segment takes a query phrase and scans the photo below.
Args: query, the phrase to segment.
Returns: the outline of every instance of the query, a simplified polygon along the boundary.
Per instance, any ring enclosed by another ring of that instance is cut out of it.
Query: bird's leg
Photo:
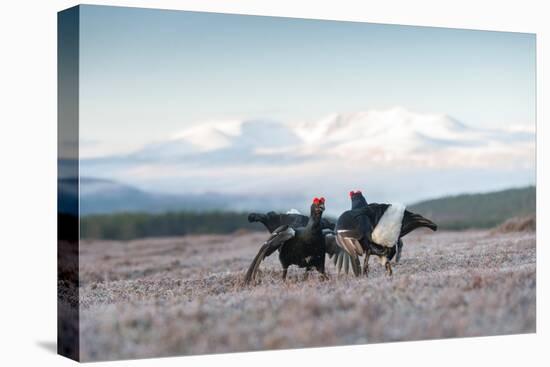
[[[319,266],[316,267],[316,268],[321,275],[321,280],[323,280],[325,281],[330,279],[328,275],[325,270],[324,263],[323,261]]]
[[[389,276],[392,276],[393,273],[392,268],[390,262],[391,261],[386,261],[385,266],[386,270],[386,274]]]
[[[287,272],[288,268],[283,268],[282,279],[284,281],[285,281],[287,276]]]
[[[396,263],[399,263],[401,255],[402,247],[403,247],[403,243],[401,239],[399,239],[397,243],[397,244]]]
[[[306,267],[305,273],[304,275],[304,279],[302,280],[306,281],[309,277],[309,274],[312,269],[311,267]]]
[[[365,256],[363,268],[363,272],[366,278],[367,276],[368,278],[369,266],[368,264],[369,260],[370,254],[367,252]]]

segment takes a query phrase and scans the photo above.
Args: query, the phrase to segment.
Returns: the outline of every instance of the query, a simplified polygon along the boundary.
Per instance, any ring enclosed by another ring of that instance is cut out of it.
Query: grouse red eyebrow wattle
[[[320,199],[316,197],[313,199],[313,203],[315,204],[319,204],[320,200]]]

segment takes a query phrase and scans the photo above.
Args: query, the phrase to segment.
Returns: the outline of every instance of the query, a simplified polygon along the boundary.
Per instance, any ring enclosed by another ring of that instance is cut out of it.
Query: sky
[[[257,120],[279,121],[291,125],[318,121],[330,115],[403,108],[413,113],[446,115],[472,128],[494,130],[535,132],[535,34],[465,30],[361,23],[113,7],[82,6],[80,24],[80,150],[83,160],[132,154],[149,146],[171,140],[190,128],[214,121]],[[96,164],[90,173],[102,172]],[[133,183],[144,183],[136,178]]]
[[[121,147],[104,150],[131,149],[148,141],[166,138],[190,125],[213,119],[249,118],[267,118],[286,121],[318,119],[330,113],[352,112],[401,106],[419,112],[444,113],[473,126],[500,127],[511,125],[535,125],[535,36],[530,34],[387,25],[351,22],[312,20],[114,7],[84,6],[81,13],[81,138],[89,142],[111,142]]]

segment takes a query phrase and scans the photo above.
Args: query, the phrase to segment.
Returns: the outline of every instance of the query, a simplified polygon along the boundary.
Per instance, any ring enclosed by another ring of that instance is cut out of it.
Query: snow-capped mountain
[[[170,139],[147,146],[130,156],[137,159],[150,161],[179,160],[192,157],[194,161],[203,164],[214,163],[235,164],[258,163],[287,163],[293,159],[333,159],[364,160],[366,164],[383,162],[400,163],[428,162],[432,165],[446,166],[456,164],[464,165],[473,164],[479,165],[479,157],[486,153],[492,164],[498,164],[501,157],[504,164],[509,164],[511,159],[525,159],[525,152],[532,153],[525,145],[530,145],[534,150],[534,133],[522,131],[491,131],[471,128],[447,115],[418,113],[398,107],[388,110],[329,115],[316,121],[286,123],[262,120],[235,120],[206,122],[177,133]]]
[[[410,151],[421,147],[432,142],[439,141],[447,143],[470,141],[477,139],[473,136],[473,131],[457,121],[445,115],[413,113],[402,108],[396,108],[386,111],[373,111],[343,114],[334,114],[317,121],[299,124],[296,129],[299,135],[310,145],[327,145],[333,147],[333,151],[337,152],[342,145],[346,146],[355,145],[359,148],[363,147],[390,150]]]
[[[221,120],[197,125],[179,132],[169,139],[148,145],[128,157],[143,161],[177,161],[185,158],[197,164],[244,163],[258,162],[262,157],[277,152],[283,152],[286,148],[299,147],[302,143],[301,139],[287,126],[279,122],[264,120]]]
[[[411,164],[429,164],[443,167],[464,166],[486,164],[502,164],[509,165],[510,159],[523,160],[528,159],[530,154],[534,154],[535,134],[523,131],[504,131],[486,130],[470,127],[447,115],[418,113],[398,107],[389,110],[360,112],[344,114],[334,114],[317,121],[296,124],[293,129],[305,144],[302,149],[310,154],[319,154],[321,150],[324,155],[362,161],[366,163]],[[485,161],[478,160],[485,155]]]
[[[499,130],[485,130],[472,127],[444,114],[420,113],[398,107],[387,110],[372,110],[364,112],[332,114],[315,121],[229,120],[213,121],[197,124],[176,133],[165,140],[151,143],[129,154],[80,160],[81,175],[109,179],[128,184],[150,192],[197,195],[211,192],[237,196],[236,203],[243,199],[242,195],[260,198],[276,194],[277,200],[287,197],[308,197],[313,190],[316,195],[332,196],[331,202],[341,208],[347,207],[347,197],[340,194],[353,189],[363,188],[380,200],[414,201],[433,196],[472,191],[496,190],[512,186],[522,186],[534,183],[535,153],[535,133],[529,129],[515,127]],[[244,200],[242,207],[248,207]],[[263,203],[255,203],[255,208]]]

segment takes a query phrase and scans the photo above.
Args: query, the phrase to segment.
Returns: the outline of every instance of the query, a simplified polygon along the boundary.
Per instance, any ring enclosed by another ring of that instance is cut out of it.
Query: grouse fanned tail
[[[409,211],[405,210],[400,235],[402,237],[414,230],[418,228],[425,227],[431,229],[432,231],[436,231],[438,227],[435,223],[419,214],[413,213]]]

